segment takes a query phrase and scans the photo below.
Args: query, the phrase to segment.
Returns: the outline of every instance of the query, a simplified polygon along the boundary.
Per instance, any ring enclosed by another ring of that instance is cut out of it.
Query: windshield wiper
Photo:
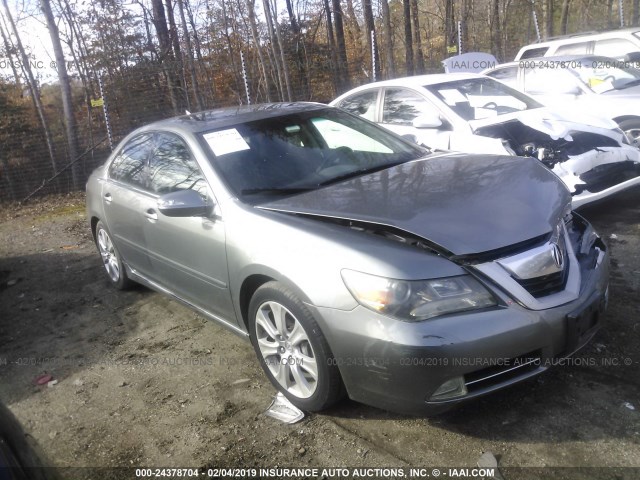
[[[407,160],[403,160],[395,162],[377,166],[372,168],[360,169],[340,175],[336,177],[329,179],[318,184],[318,186],[324,186],[328,185],[352,178],[364,175],[373,173],[393,167],[407,162]]]
[[[281,194],[283,195],[301,193],[316,189],[312,187],[281,188],[271,187],[265,187],[263,188],[256,188],[244,189],[239,192],[243,195],[262,194],[274,194],[276,195]]]

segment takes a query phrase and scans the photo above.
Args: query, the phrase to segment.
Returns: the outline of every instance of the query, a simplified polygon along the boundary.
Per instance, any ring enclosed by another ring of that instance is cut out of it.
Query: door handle
[[[153,221],[157,220],[158,216],[155,210],[152,209],[148,209],[144,214],[147,219],[151,221]]]
[[[103,198],[107,203],[111,203],[112,199],[112,195],[110,193],[106,193]]]

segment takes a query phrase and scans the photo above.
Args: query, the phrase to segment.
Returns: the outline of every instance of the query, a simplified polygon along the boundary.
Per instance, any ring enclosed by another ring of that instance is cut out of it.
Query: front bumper
[[[585,345],[602,325],[608,296],[608,254],[606,250],[598,265],[581,265],[581,280],[579,296],[573,301],[548,309],[532,310],[518,303],[506,293],[496,292],[504,305],[487,310],[447,316],[415,323],[400,321],[374,312],[360,306],[350,311],[310,306],[326,335],[334,357],[331,361],[338,366],[350,398],[359,402],[401,413],[423,415],[436,414],[465,401],[522,381],[545,371],[560,359],[571,355]],[[463,377],[467,393],[461,396],[444,400],[434,399],[433,395],[443,383],[456,377]]]

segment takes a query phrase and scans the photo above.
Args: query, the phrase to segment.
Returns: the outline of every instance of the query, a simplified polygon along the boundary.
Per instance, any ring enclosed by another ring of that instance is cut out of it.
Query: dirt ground
[[[435,418],[405,417],[347,401],[322,414],[312,414],[296,425],[286,425],[263,415],[275,392],[262,373],[249,343],[162,295],[141,287],[127,292],[117,292],[109,286],[87,226],[82,194],[42,199],[22,207],[4,206],[0,212],[0,397],[40,445],[48,461],[59,467],[416,467],[474,467],[484,451],[494,452],[505,478],[605,478],[628,479],[640,477],[640,188],[582,212],[606,239],[612,253],[611,294],[606,326],[576,360],[509,390],[492,395]],[[131,472],[105,470],[97,477],[88,470],[68,470],[69,478],[136,478]],[[35,379],[45,373],[52,375],[55,385],[36,386]]]

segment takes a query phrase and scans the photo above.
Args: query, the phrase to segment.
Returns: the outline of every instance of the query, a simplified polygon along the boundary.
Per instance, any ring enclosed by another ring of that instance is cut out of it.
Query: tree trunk
[[[405,55],[406,75],[410,76],[414,74],[414,65],[413,61],[414,57],[413,52],[412,42],[411,13],[410,0],[403,0],[404,35],[405,39]]]
[[[271,95],[270,91],[271,87],[267,73],[267,68],[260,43],[260,39],[257,26],[255,11],[255,0],[246,0],[248,15],[252,36],[258,57],[260,69],[265,83],[265,93],[267,102],[271,102]]]
[[[340,83],[339,89],[342,90],[338,93],[342,93],[350,88],[350,82],[348,68],[344,30],[343,14],[341,9],[340,0],[332,0],[336,38],[338,63],[337,68],[339,73]]]
[[[179,103],[176,91],[177,82],[174,77],[173,65],[167,65],[166,58],[171,63],[173,59],[172,51],[172,47],[163,4],[161,0],[151,0],[152,3],[153,15],[152,21],[154,24],[160,46],[159,59],[164,74],[166,79],[172,108],[175,114],[179,113]]]
[[[640,15],[640,0],[633,0],[632,5],[632,24],[633,26],[637,26],[639,25]]]
[[[384,45],[387,69],[386,67],[386,78],[391,78],[395,77],[395,64],[393,52],[393,34],[391,26],[390,12],[387,0],[380,0],[382,11],[384,27]]]
[[[415,55],[414,69],[416,74],[423,74],[425,69],[424,66],[424,61],[421,42],[419,19],[418,10],[418,4],[417,0],[411,0],[411,6],[413,33],[413,40],[415,47],[414,51]]]
[[[562,10],[561,15],[560,21],[561,27],[561,32],[562,36],[567,34],[568,26],[569,8],[570,0],[563,0]]]
[[[49,0],[41,0],[41,7],[45,17],[46,23],[48,28],[57,65],[58,80],[60,85],[61,97],[63,106],[64,120],[65,127],[69,152],[70,161],[75,162],[71,167],[73,187],[77,190],[80,186],[82,181],[79,170],[80,164],[75,161],[79,152],[76,127],[76,123],[74,115],[72,94],[70,80],[67,73],[66,64],[58,30]]]
[[[450,55],[448,48],[453,46],[457,46],[457,40],[455,37],[456,28],[454,4],[453,0],[446,0],[445,5],[445,43],[444,47],[445,51],[445,57]]]
[[[293,101],[293,96],[291,86],[289,71],[289,67],[288,63],[286,59],[284,45],[282,38],[280,25],[277,16],[276,0],[273,0],[273,9],[271,13],[272,18],[272,22],[274,26],[277,40],[278,44],[278,48],[284,76],[285,84],[287,92],[288,101]],[[265,0],[268,5],[270,0]]]
[[[203,59],[201,43],[193,13],[188,0],[183,0],[186,12],[190,23],[194,41],[195,52],[199,67],[203,68]],[[211,102],[215,102],[215,85],[213,76],[207,75],[206,90],[209,96]]]
[[[47,146],[51,164],[54,175],[58,172],[54,145],[52,137],[41,100],[37,83],[32,72],[29,60],[22,43],[13,18],[7,4],[7,0],[2,0],[8,22],[11,28],[16,41],[16,47],[20,56],[22,68],[29,88],[33,104],[39,118]]]
[[[308,100],[311,96],[311,90],[309,82],[309,78],[304,57],[304,39],[301,34],[301,30],[293,9],[293,6],[291,0],[286,0],[286,5],[294,38],[296,54],[296,66],[301,80],[302,96]]]
[[[187,52],[186,62],[190,73],[192,84],[193,92],[197,110],[201,111],[204,109],[202,99],[200,92],[199,84],[196,71],[193,60],[193,51],[184,9],[183,0],[177,0],[180,15]]]
[[[553,4],[553,0],[543,0],[542,4],[543,6],[543,38],[547,39],[553,35],[554,25],[553,12],[554,8]]]
[[[492,0],[491,7],[490,21],[491,41],[491,50],[493,55],[499,60],[502,58],[502,46],[501,42],[502,36],[501,37],[500,19],[499,0]]]
[[[275,65],[281,102],[285,100],[285,86],[282,69],[279,56],[277,39],[275,38],[270,6],[267,0],[263,0],[263,8],[265,16],[269,38],[270,45],[273,64]]]
[[[326,14],[327,24],[327,33],[329,44],[332,71],[333,73],[332,77],[335,91],[336,94],[341,91],[340,83],[341,85],[340,72],[338,66],[338,59],[335,44],[335,40],[331,10],[328,0],[323,0]]]
[[[377,41],[375,45],[372,42],[372,35],[375,39],[375,25],[372,7],[371,0],[363,0],[362,3],[364,16],[368,50],[369,55],[373,54],[371,58],[372,64],[372,72],[375,79],[380,81],[380,62]]]
[[[469,0],[461,0],[460,5],[460,10],[459,19],[461,23],[460,35],[462,46],[462,50],[468,52],[473,50],[469,44],[468,25],[468,21],[471,16],[470,13],[470,9]],[[464,52],[458,52],[459,54]]]

